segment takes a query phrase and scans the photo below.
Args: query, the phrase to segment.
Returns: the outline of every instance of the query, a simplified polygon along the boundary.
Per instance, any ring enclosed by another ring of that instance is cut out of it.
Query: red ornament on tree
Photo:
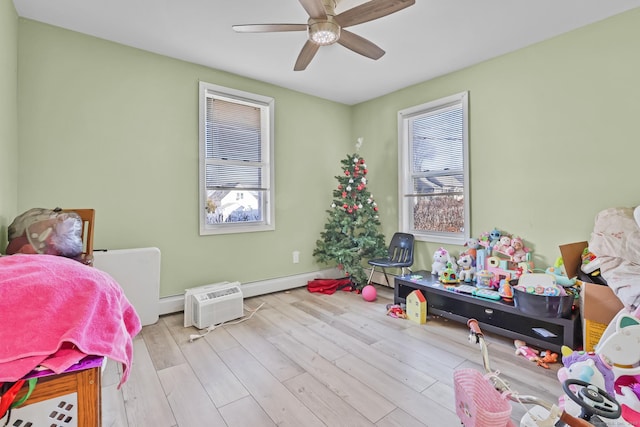
[[[378,207],[376,206],[372,209],[374,209],[374,211],[378,211]]]
[[[345,170],[345,175],[348,176],[350,175],[350,172],[347,170]]]
[[[343,208],[346,209],[348,208],[348,204],[344,203],[346,204],[343,204]]]
[[[348,209],[347,211],[349,214],[353,213],[353,210],[352,209]]]
[[[368,171],[368,169],[364,169],[364,173],[365,175]]]
[[[339,184],[338,187],[339,190],[342,190],[343,187],[342,184]]]
[[[347,197],[347,193],[346,192],[342,192],[342,197],[345,198]]]
[[[365,161],[362,157],[359,161],[360,164],[364,164],[365,162]]]

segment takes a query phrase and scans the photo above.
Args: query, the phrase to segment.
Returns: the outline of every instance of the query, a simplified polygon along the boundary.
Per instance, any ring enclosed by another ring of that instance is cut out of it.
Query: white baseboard
[[[325,269],[319,271],[284,277],[273,279],[268,279],[254,282],[244,283],[241,286],[242,293],[244,298],[255,296],[306,286],[307,282],[316,278],[334,278],[341,277],[341,272],[336,269]],[[176,295],[160,298],[158,306],[160,315],[168,314],[183,311],[184,309],[184,295]],[[384,278],[381,273],[383,284]]]

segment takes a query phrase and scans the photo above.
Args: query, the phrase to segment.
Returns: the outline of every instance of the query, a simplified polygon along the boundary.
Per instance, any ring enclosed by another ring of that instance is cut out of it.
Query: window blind
[[[219,99],[207,96],[206,106],[205,152],[206,158],[206,186],[208,190],[241,188],[248,190],[265,190],[262,179],[262,169],[261,120],[261,111],[256,107]]]

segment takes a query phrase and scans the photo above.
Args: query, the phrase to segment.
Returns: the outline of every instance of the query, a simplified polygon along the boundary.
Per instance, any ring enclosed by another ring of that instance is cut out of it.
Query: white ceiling
[[[337,44],[321,48],[305,71],[293,72],[294,63],[307,37],[306,32],[241,34],[231,30],[233,24],[286,23],[307,23],[306,12],[297,0],[13,0],[20,16],[145,50],[259,80],[349,105],[377,97],[407,86],[443,75],[640,6],[640,0],[417,0],[415,5],[377,20],[351,27],[349,30],[372,41],[387,52],[377,61],[361,56]],[[343,0],[337,5],[336,14],[365,2],[361,0]]]

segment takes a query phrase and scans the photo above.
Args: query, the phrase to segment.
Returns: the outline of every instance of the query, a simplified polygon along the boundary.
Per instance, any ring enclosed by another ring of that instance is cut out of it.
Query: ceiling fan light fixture
[[[316,22],[309,25],[309,37],[311,41],[318,45],[329,45],[335,43],[339,39],[340,35],[340,27],[334,22],[327,21],[323,22]]]
[[[376,60],[384,55],[385,51],[370,41],[347,30],[343,32],[342,29],[378,19],[399,11],[414,4],[417,0],[368,0],[352,8],[338,14],[335,13],[335,8],[339,0],[298,0],[308,14],[307,24],[256,24],[234,25],[233,29],[237,32],[248,32],[252,33],[271,32],[306,31],[308,37],[303,46],[294,65],[294,71],[304,71],[318,51],[320,47],[337,43],[350,50],[365,57]]]

